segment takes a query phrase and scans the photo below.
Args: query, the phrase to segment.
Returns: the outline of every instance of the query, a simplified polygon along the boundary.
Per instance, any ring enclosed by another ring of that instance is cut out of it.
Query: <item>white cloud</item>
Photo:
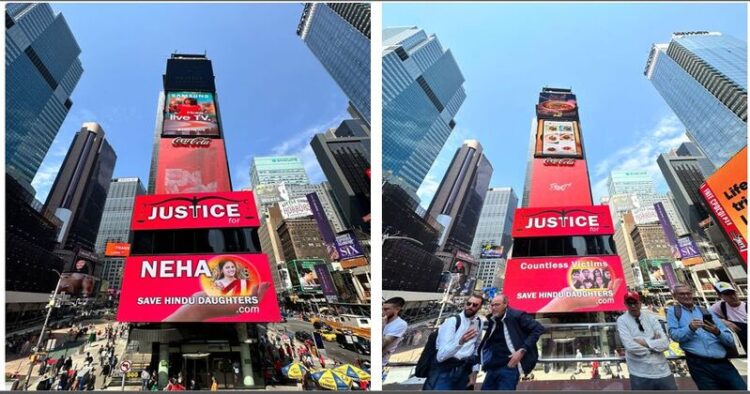
[[[338,127],[340,123],[349,117],[342,114],[328,121],[309,127],[302,132],[297,134],[288,139],[281,142],[271,149],[272,155],[290,155],[299,157],[302,161],[308,176],[311,182],[316,183],[326,180],[312,149],[310,143],[315,134],[321,133],[325,133],[328,129]]]
[[[417,191],[417,194],[420,199],[420,205],[426,209],[431,202],[448,168],[457,148],[459,148],[464,141],[470,138],[468,130],[458,127],[451,134],[446,141],[441,151],[438,155],[420,187]]]
[[[600,201],[601,197],[608,195],[607,180],[610,172],[614,170],[645,170],[655,182],[657,191],[666,189],[666,183],[656,161],[659,155],[676,148],[683,142],[689,141],[679,120],[673,113],[664,117],[650,130],[644,133],[632,144],[623,147],[612,154],[606,159],[595,165],[594,175],[591,180],[594,181],[593,190],[595,201]]]

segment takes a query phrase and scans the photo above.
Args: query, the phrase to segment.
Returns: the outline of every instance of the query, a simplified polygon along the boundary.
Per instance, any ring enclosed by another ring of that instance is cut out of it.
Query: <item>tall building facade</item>
[[[442,250],[446,252],[455,252],[460,251],[468,254],[472,249],[473,240],[493,171],[492,166],[483,153],[482,145],[477,140],[466,140],[456,152],[451,163],[436,192],[427,212],[430,217],[437,218],[445,227],[441,243]]]
[[[645,170],[614,170],[610,172],[608,180],[608,188],[610,197],[630,195],[635,197],[634,203],[636,208],[640,208],[653,210],[653,205],[661,201],[677,235],[683,235],[689,232],[676,208],[672,198],[668,195],[660,195],[656,193],[654,181]]]
[[[351,226],[363,229],[367,233],[369,233],[369,221],[367,217],[370,213],[370,179],[368,173],[370,169],[370,135],[361,137],[354,136],[338,137],[335,133],[318,134],[313,138],[310,144],[323,171],[332,188],[334,196],[346,220]]]
[[[669,44],[655,44],[651,49],[644,73],[687,129],[687,136],[700,147],[717,168],[721,166],[747,143],[747,43],[717,32],[675,32]]]
[[[675,206],[690,233],[701,234],[700,222],[707,218],[709,214],[700,195],[700,187],[703,183],[716,169],[694,142],[682,143],[679,148],[668,153],[659,155],[657,162],[662,173],[674,197]]]
[[[338,206],[330,183],[326,181],[319,184],[294,184],[284,185],[290,200],[300,198],[304,198],[311,193],[316,193],[328,220],[334,232],[339,233],[345,231],[349,226],[346,221]]]
[[[485,287],[493,287],[502,288],[501,276],[504,272],[506,257],[512,243],[511,234],[515,210],[518,206],[518,198],[512,188],[502,187],[494,187],[487,190],[484,202],[474,236],[471,253],[479,264],[476,278],[483,283]]]
[[[370,3],[306,3],[296,33],[305,43],[349,99],[350,105],[363,120],[370,124],[370,15]]]
[[[111,180],[96,241],[96,251],[100,256],[104,256],[102,263],[102,279],[108,281],[110,289],[119,290],[121,286],[124,262],[124,257],[114,256],[107,256],[106,249],[107,243],[129,243],[131,219],[136,196],[146,194],[146,190],[140,179],[136,177],[116,178]]]
[[[428,36],[424,31],[416,27],[384,28],[383,37],[383,164],[383,175],[393,183],[402,182],[408,190],[416,193],[456,124],[454,119],[466,96],[463,86],[464,78],[451,51],[443,49],[435,34]]]
[[[384,290],[427,292],[436,292],[440,281],[444,263],[434,255],[439,245],[440,231],[442,227],[435,219],[425,215],[424,209],[419,204],[410,194],[399,185],[386,182],[383,186],[383,208],[382,285]]]
[[[293,156],[270,156],[268,157],[257,157],[253,158],[250,173],[251,182],[254,187],[260,185],[284,183],[289,184],[309,184],[309,179],[305,170],[304,165],[299,157]]]
[[[117,157],[113,149],[106,140],[104,131],[98,123],[83,123],[81,130],[77,132],[54,182],[44,206],[45,211],[52,213],[64,222],[58,238],[61,248],[65,250],[75,251],[82,249],[91,252],[95,250],[96,239]]]
[[[27,190],[31,191],[31,183],[73,103],[70,98],[83,72],[79,56],[81,51],[63,15],[54,13],[49,4],[16,3],[6,5],[6,75],[6,97],[8,97],[6,109],[6,171],[23,185]]]

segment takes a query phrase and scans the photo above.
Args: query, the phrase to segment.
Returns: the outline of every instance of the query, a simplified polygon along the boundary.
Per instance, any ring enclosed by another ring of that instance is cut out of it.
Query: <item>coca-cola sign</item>
[[[543,162],[544,166],[574,166],[576,161],[575,159],[550,158],[546,158]]]
[[[180,229],[193,228],[260,227],[260,224],[252,192],[227,192],[219,193],[174,194],[166,195],[145,195],[136,197],[131,227],[132,230]]]
[[[172,140],[172,146],[177,147],[207,147],[211,145],[211,138],[201,137],[188,138],[186,137],[177,137]]]
[[[530,208],[520,208],[516,210],[513,226],[512,234],[514,238],[557,236],[592,235],[600,235],[615,234],[608,206],[575,206],[570,207]]]

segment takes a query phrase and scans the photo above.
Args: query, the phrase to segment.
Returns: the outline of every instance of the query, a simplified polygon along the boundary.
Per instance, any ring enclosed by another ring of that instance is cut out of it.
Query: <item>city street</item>
[[[353,351],[341,348],[339,344],[335,342],[331,342],[325,341],[325,349],[329,360],[337,360],[342,363],[354,363],[357,358],[370,361],[370,355],[361,355]],[[312,334],[315,330],[312,323],[290,318],[287,323],[269,323],[269,329],[277,331],[286,331],[293,338],[294,332],[302,330]]]

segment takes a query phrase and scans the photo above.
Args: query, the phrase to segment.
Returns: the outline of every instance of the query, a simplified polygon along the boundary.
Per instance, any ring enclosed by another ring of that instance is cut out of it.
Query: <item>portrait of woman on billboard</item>
[[[79,258],[61,275],[58,290],[58,292],[65,293],[74,296],[79,296],[88,297],[93,294],[95,285],[95,279],[92,275],[93,271],[93,262],[89,261],[85,259]]]
[[[244,270],[238,268],[237,264],[231,260],[224,260],[219,263],[214,274],[214,287],[221,292],[222,295],[243,295],[247,294],[249,287],[249,282],[246,274]]]

